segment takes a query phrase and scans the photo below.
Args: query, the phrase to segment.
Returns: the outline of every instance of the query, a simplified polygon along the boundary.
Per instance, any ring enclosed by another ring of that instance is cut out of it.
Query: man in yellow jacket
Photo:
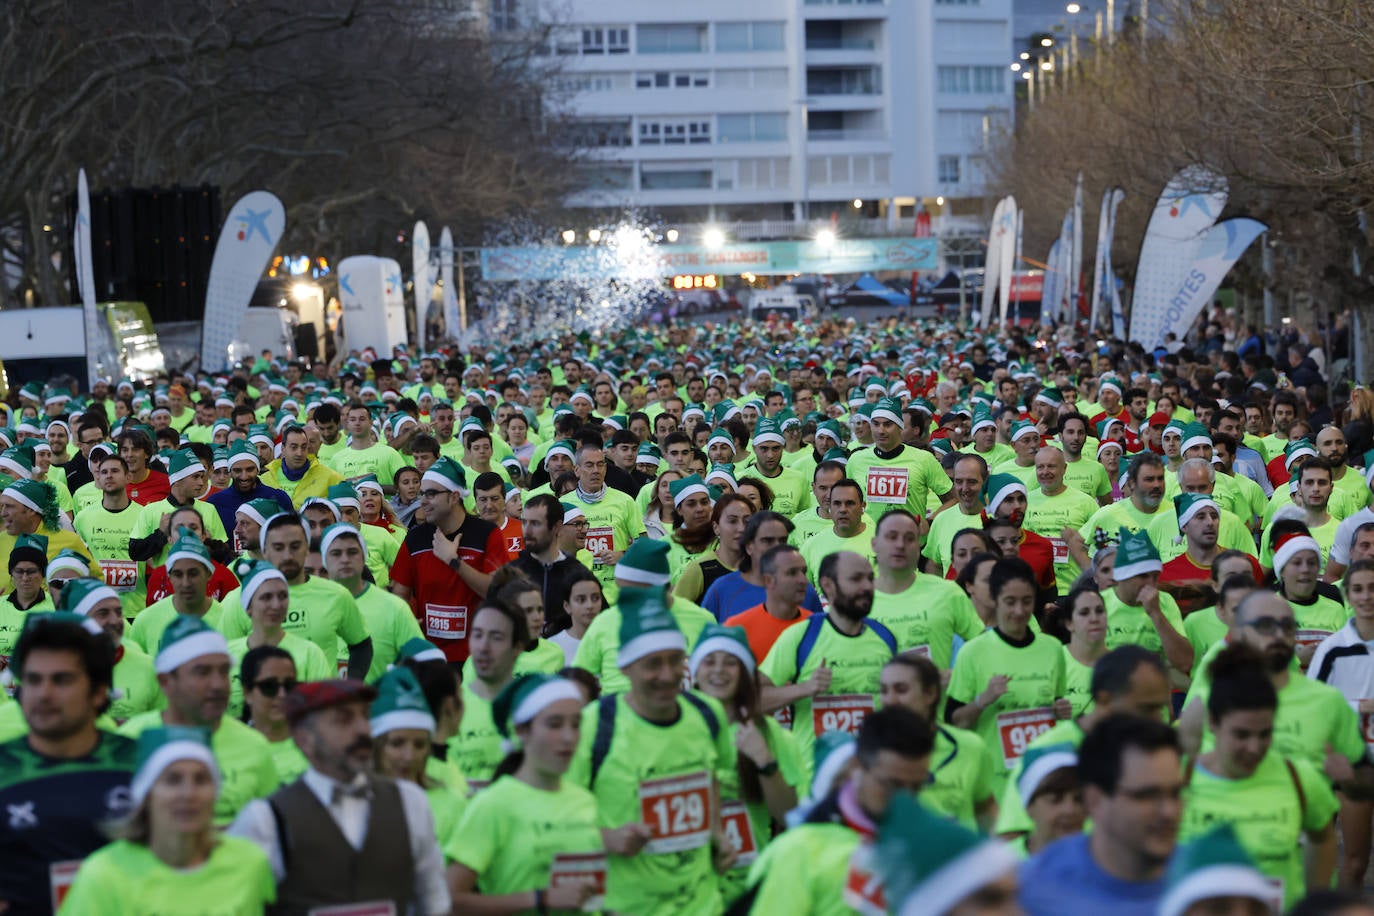
[[[291,425],[282,432],[280,456],[268,464],[261,477],[261,481],[268,486],[280,489],[287,493],[297,511],[301,509],[305,501],[312,497],[326,498],[330,487],[342,481],[342,475],[309,456],[307,448],[307,432],[301,426]]]

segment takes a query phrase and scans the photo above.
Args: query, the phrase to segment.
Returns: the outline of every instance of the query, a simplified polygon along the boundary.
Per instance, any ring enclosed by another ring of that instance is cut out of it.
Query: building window
[[[751,51],[785,51],[784,26],[783,22],[741,22],[739,23],[720,23],[716,25],[716,50],[728,52]]]
[[[709,144],[711,140],[711,122],[707,119],[675,118],[673,119],[640,119],[638,126],[638,141],[640,146],[674,145],[692,145]]]
[[[588,27],[582,29],[581,53],[585,55],[594,54],[616,54],[629,53],[629,27]]]
[[[942,155],[938,157],[937,181],[942,184],[956,184],[960,182],[961,161],[958,155]]]
[[[655,71],[651,72],[641,72],[635,75],[635,89],[669,89],[708,88],[710,84],[710,75],[708,71]]]
[[[490,27],[493,32],[511,32],[517,30],[518,26],[517,0],[490,0],[490,11],[489,15]]]
[[[942,66],[937,68],[937,86],[939,92],[958,94],[994,94],[1004,92],[1007,71],[1005,67],[989,66]]]
[[[698,53],[706,51],[706,37],[707,27],[703,24],[689,23],[640,25],[636,29],[637,41],[637,51],[642,54],[665,53]]]
[[[569,145],[575,148],[620,148],[632,146],[631,124],[629,119],[617,120],[605,120],[582,119],[574,121],[569,125],[567,138]]]
[[[786,139],[786,115],[782,113],[758,113],[722,115],[717,116],[717,138],[720,143],[734,142],[781,141]]]
[[[641,190],[664,190],[711,189],[713,181],[713,173],[710,167],[685,166],[687,167],[641,169]]]

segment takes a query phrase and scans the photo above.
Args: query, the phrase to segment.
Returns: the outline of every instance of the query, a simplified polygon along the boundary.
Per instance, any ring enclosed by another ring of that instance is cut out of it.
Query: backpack
[[[795,658],[796,671],[798,678],[804,666],[821,634],[828,615],[822,614],[812,614],[807,620],[802,637],[797,646]],[[877,635],[887,646],[894,656],[897,652],[897,641],[891,631],[885,625],[864,617],[863,626]]]
[[[608,755],[614,736],[618,693],[600,697],[598,720],[591,751],[589,789],[593,789],[597,777]],[[713,741],[719,738],[721,724],[716,714],[705,700],[693,693],[685,691],[679,695],[696,709],[705,721]]]

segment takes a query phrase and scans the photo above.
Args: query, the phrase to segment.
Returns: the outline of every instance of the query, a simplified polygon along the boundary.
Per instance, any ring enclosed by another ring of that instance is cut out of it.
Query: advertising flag
[[[1099,215],[1096,252],[1093,272],[1090,329],[1095,330],[1099,321],[1106,321],[1112,316],[1111,297],[1116,286],[1111,265],[1111,250],[1114,238],[1114,225],[1117,206],[1124,197],[1124,191],[1118,187],[1109,189],[1104,193]]]
[[[1082,275],[1083,233],[1083,177],[1081,171],[1077,177],[1072,211],[1071,248],[1069,271],[1068,321],[1076,322],[1080,316],[1080,306]]]
[[[269,191],[253,191],[241,198],[229,210],[229,215],[218,239],[208,281],[202,333],[201,368],[212,373],[228,369],[229,347],[236,337],[254,291],[283,233],[285,221],[284,207],[279,199]]]
[[[82,168],[78,174],[76,226],[74,230],[73,249],[78,287],[83,309],[83,328],[86,346],[88,385],[93,385],[100,373],[101,355],[109,348],[104,345],[107,335],[101,324],[97,305],[93,271],[89,188],[86,174]],[[105,366],[108,373],[113,371],[113,364]]]
[[[1016,266],[1016,241],[1019,222],[1019,211],[1014,197],[1008,196],[1005,200],[1007,206],[1002,217],[1003,232],[999,250],[1000,259],[998,279],[1001,314],[1001,323],[1005,326],[1009,313],[1013,274]]]
[[[454,283],[454,249],[451,232],[448,227],[443,227],[440,239],[440,276],[442,284],[442,301],[447,335],[454,340],[458,339],[462,330],[460,322],[456,287]]]
[[[1235,218],[1219,222],[1206,231],[1198,247],[1194,260],[1175,293],[1166,304],[1162,325],[1156,337],[1136,338],[1148,351],[1163,344],[1165,329],[1172,329],[1181,335],[1193,322],[1211,300],[1225,276],[1250,244],[1269,228],[1264,223],[1248,218]]]
[[[1142,243],[1137,270],[1130,325],[1130,338],[1150,348],[1158,346],[1171,326],[1180,334],[1188,329],[1169,322],[1170,305],[1188,278],[1208,230],[1215,224],[1228,200],[1227,182],[1224,177],[1202,166],[1190,166],[1177,173],[1166,186],[1154,209]]]
[[[430,239],[426,224],[422,221],[416,221],[412,237],[412,251],[413,283],[416,329],[416,344],[422,351],[426,345],[427,318],[434,282],[434,272],[430,264]]]
[[[1002,260],[1000,252],[1004,239],[1004,215],[1007,209],[1007,198],[1002,198],[997,204],[993,213],[986,252],[983,282],[983,291],[980,308],[981,316],[981,326],[986,328],[991,320],[992,305],[997,291]]]
[[[1044,274],[1042,290],[1040,323],[1046,325],[1053,322],[1057,312],[1062,283],[1062,277],[1060,266],[1062,246],[1060,240],[1056,238],[1046,259],[1046,269]]]

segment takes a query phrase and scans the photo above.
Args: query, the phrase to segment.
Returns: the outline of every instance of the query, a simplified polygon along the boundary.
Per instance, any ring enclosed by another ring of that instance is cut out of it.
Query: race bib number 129
[[[652,835],[644,850],[651,854],[686,851],[703,846],[709,841],[712,825],[711,810],[712,786],[710,774],[704,770],[696,773],[644,781],[639,786],[642,821],[650,826]]]

